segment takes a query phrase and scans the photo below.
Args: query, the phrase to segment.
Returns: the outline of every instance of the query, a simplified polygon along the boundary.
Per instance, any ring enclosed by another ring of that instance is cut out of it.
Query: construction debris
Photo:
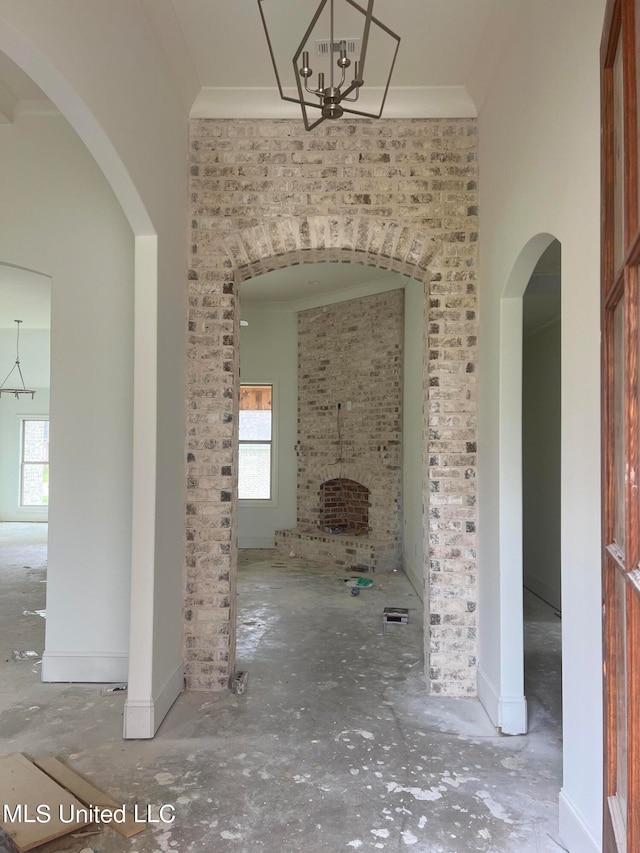
[[[248,671],[238,671],[232,681],[231,685],[231,689],[234,694],[243,694],[246,689],[248,678]]]
[[[359,577],[355,578],[345,579],[345,586],[350,589],[352,597],[359,595],[361,589],[367,589],[373,587],[373,580],[368,578]]]
[[[131,811],[95,787],[53,756],[46,756],[32,760],[21,753],[0,757],[0,789],[3,793],[3,810],[0,816],[0,827],[8,834],[19,853],[25,853],[62,836],[77,834],[79,830],[97,823],[111,826],[120,834],[128,838],[144,830],[146,826],[146,814],[139,815],[137,806]]]
[[[383,627],[383,634],[385,631],[386,625],[390,623],[401,624],[408,624],[408,615],[409,611],[408,608],[394,607],[384,607],[382,619]]]
[[[128,687],[127,683],[122,683],[118,684],[115,684],[101,690],[101,695],[104,696],[121,693],[125,693],[128,691]]]

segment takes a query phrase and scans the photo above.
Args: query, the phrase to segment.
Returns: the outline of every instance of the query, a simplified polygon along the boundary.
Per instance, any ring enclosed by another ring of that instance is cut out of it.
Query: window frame
[[[277,405],[278,395],[277,380],[271,379],[264,379],[256,380],[243,377],[239,384],[239,396],[244,386],[269,386],[271,390],[271,441],[242,440],[239,436],[240,430],[240,409],[238,406],[238,502],[240,507],[252,507],[261,508],[278,506],[277,460],[278,456],[277,443]],[[270,497],[261,499],[255,498],[240,498],[239,491],[240,448],[241,444],[269,444],[271,449],[270,464]]]
[[[18,506],[19,510],[24,511],[48,510],[50,503],[42,504],[24,504],[24,477],[25,467],[31,465],[46,465],[50,473],[50,461],[48,457],[46,460],[25,460],[25,427],[28,422],[46,422],[50,425],[50,417],[46,415],[19,415],[20,432],[19,453],[19,483]]]

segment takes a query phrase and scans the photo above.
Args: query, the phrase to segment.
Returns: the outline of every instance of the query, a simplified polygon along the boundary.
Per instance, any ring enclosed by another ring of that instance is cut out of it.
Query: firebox
[[[333,532],[368,533],[369,527],[369,489],[357,482],[346,478],[336,478],[324,482],[320,488],[320,524],[323,529]]]

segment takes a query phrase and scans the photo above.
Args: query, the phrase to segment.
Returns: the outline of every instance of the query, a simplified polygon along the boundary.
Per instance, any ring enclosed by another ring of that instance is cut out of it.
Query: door
[[[602,305],[603,569],[604,717],[604,853],[640,851],[640,705],[640,525],[638,447],[638,270],[640,263],[638,160],[638,71],[640,0],[608,0],[601,54],[602,110]]]

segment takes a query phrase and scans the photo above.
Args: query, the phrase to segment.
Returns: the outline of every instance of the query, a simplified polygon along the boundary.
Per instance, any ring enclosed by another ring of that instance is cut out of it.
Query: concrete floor
[[[184,694],[176,703],[153,741],[124,742],[121,737],[124,696],[103,694],[101,685],[41,685],[38,660],[14,661],[13,650],[43,651],[43,618],[31,614],[45,606],[46,529],[41,525],[0,524],[0,674],[5,688],[0,695],[0,754],[22,751],[32,755],[54,752],[121,803],[176,807],[174,825],[156,824],[129,841],[108,829],[90,838],[58,841],[57,850],[148,853],[237,851],[279,853],[351,850],[422,851],[433,853],[546,853],[563,849],[556,841],[557,798],[561,781],[560,670],[560,619],[537,599],[527,595],[527,689],[531,716],[530,735],[506,738],[496,733],[477,700],[446,700],[427,696],[422,673],[421,604],[403,574],[374,576],[375,586],[354,598],[344,586],[344,572],[296,559],[280,560],[270,551],[241,552],[238,630],[238,668],[250,673],[245,694]],[[388,605],[410,608],[409,625],[391,625],[382,633],[381,610]]]

